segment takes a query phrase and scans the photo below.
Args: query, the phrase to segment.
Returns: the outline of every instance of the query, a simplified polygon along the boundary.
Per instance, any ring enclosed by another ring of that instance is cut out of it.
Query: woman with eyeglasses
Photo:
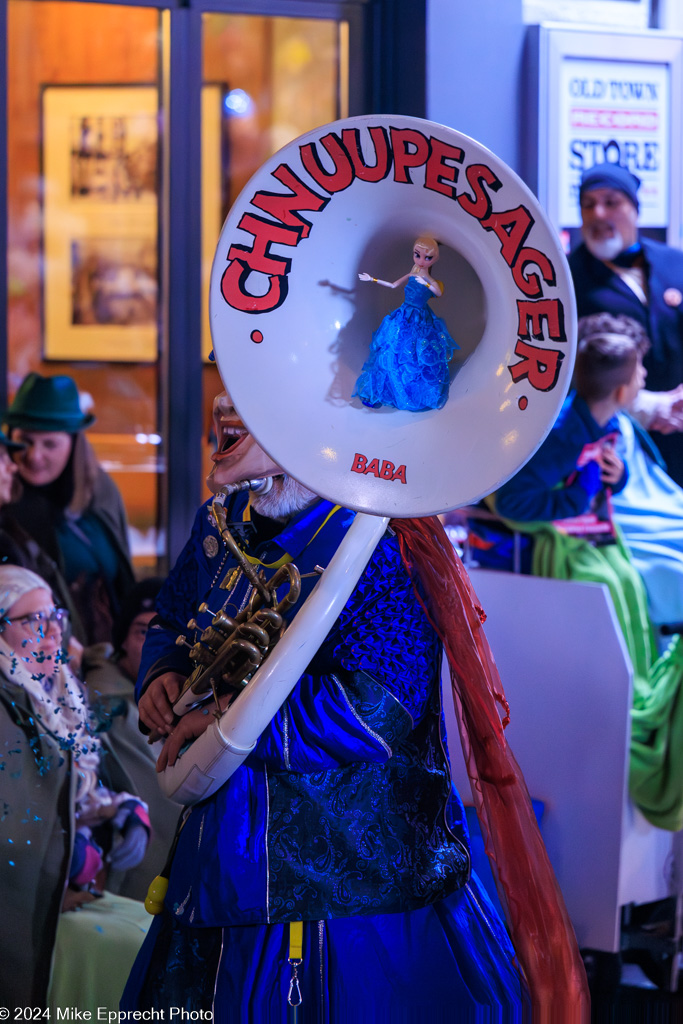
[[[0,931],[0,1006],[84,1005],[115,1005],[147,924],[141,904],[108,894],[98,900],[99,887],[108,866],[124,870],[140,862],[145,853],[150,831],[146,804],[127,791],[103,784],[107,763],[99,741],[92,731],[83,687],[70,670],[62,639],[69,613],[56,606],[46,581],[27,569],[0,564],[0,883],[3,927]],[[61,912],[78,909],[89,914],[85,923]],[[48,1001],[53,951],[56,968]],[[112,956],[112,941],[120,942],[120,955]]]

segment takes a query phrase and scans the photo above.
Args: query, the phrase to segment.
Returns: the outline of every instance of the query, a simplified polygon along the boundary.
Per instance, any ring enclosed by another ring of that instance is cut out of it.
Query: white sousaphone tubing
[[[323,497],[361,513],[289,630],[232,706],[160,777],[164,793],[185,804],[212,794],[244,760],[305,669],[349,597],[390,517],[426,516],[475,502],[507,480],[530,458],[552,427],[569,387],[575,352],[576,310],[570,275],[558,236],[532,193],[511,169],[478,142],[452,129],[414,117],[371,115],[332,122],[300,137],[267,160],[242,191],[225,222],[217,247],[210,284],[210,320],[216,362],[240,416],[260,445],[286,472]],[[454,355],[449,398],[444,408],[420,413],[366,408],[351,394],[381,316],[402,301],[399,292],[359,283],[358,272],[366,271],[389,280],[405,272],[415,237],[428,234],[440,241],[441,257],[432,274],[444,283],[444,297],[430,303],[463,351]]]

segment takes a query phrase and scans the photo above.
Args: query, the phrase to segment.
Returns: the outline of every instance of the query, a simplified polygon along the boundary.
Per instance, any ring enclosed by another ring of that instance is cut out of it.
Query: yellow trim
[[[277,569],[284,565],[292,562],[292,556],[286,553],[278,561],[271,563],[265,563],[256,557],[252,556],[245,552],[243,552],[245,558],[253,565],[260,565],[267,568]]]
[[[291,921],[289,927],[289,960],[302,960],[303,940],[303,921]]]
[[[245,552],[246,559],[253,565],[260,565],[265,568],[276,569],[280,568],[285,564],[292,563],[293,557],[287,553],[274,563],[265,563],[253,556],[251,556]],[[306,547],[315,539],[330,519],[342,506],[336,504],[329,513],[323,522],[307,544]]]
[[[330,519],[341,507],[340,505],[335,505],[332,509],[319,528],[313,536],[309,542],[309,545],[315,539]]]

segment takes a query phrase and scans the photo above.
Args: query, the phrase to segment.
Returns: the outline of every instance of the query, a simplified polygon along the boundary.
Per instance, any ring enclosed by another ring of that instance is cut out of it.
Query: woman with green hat
[[[126,514],[118,488],[97,462],[94,451],[82,432],[94,422],[95,416],[81,412],[77,387],[72,378],[65,376],[44,377],[34,371],[21,384],[5,416],[11,440],[24,446],[14,454],[23,493],[10,510],[42,548],[57,564],[68,586],[82,626],[80,639],[87,643],[108,641],[122,601],[134,581],[128,546]]]
[[[24,449],[24,445],[10,440],[4,432],[0,429],[0,565],[11,564],[33,571],[47,580],[55,596],[63,607],[67,608],[73,617],[75,612],[69,590],[56,564],[24,528],[13,513],[11,502],[17,500],[21,487],[17,480],[18,467],[11,457]]]

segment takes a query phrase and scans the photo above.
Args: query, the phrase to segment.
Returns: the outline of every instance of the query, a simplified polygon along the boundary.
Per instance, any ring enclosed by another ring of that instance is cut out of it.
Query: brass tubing
[[[272,601],[271,592],[259,577],[255,569],[245,556],[234,539],[228,527],[225,511],[221,503],[215,499],[212,503],[212,511],[222,539],[229,551],[237,561],[245,575],[251,584],[260,594],[264,604],[270,605]]]

